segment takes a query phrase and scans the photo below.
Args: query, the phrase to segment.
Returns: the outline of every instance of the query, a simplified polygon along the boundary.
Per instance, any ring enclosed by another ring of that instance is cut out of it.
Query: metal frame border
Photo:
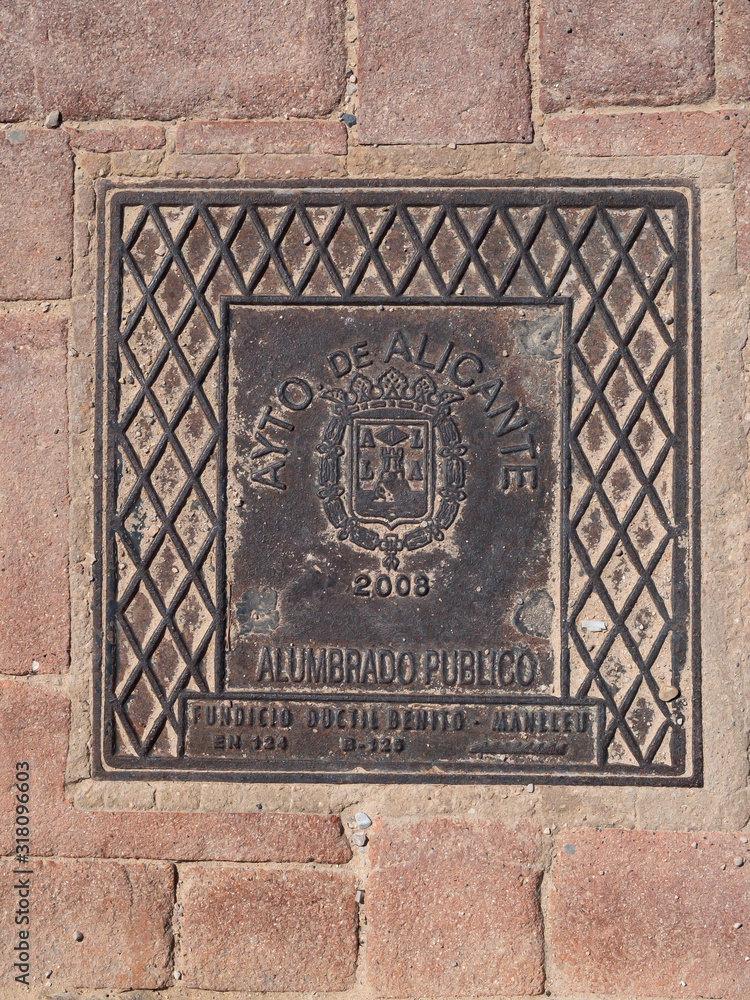
[[[655,764],[647,775],[632,767],[587,774],[539,772],[538,764],[501,773],[391,775],[375,773],[288,773],[286,780],[333,783],[381,783],[504,784],[530,780],[552,784],[615,786],[703,787],[700,613],[700,512],[701,316],[699,239],[700,231],[699,191],[695,183],[681,179],[577,179],[564,177],[524,180],[389,180],[242,182],[153,181],[130,186],[102,180],[97,185],[97,325],[95,378],[94,463],[94,546],[97,559],[93,591],[93,717],[92,776],[118,780],[221,780],[264,783],[285,780],[284,774],[252,772],[215,763],[202,769],[177,758],[165,768],[163,757],[158,762],[112,761],[103,746],[105,698],[103,673],[113,637],[107,634],[103,585],[104,477],[104,421],[107,297],[119,284],[119,270],[106,268],[111,251],[108,225],[109,192],[122,195],[116,203],[150,203],[169,204],[169,193],[176,197],[172,204],[184,204],[187,192],[214,193],[225,204],[252,191],[272,192],[302,189],[328,191],[444,189],[489,190],[592,189],[637,189],[642,198],[630,200],[634,208],[642,204],[643,196],[665,188],[687,205],[686,246],[675,246],[684,263],[685,302],[692,315],[687,325],[691,342],[684,351],[689,400],[686,484],[690,495],[684,499],[689,528],[690,594],[688,599],[690,652],[685,661],[692,673],[692,744],[684,764],[691,763],[690,773],[675,773],[675,769]],[[343,304],[382,304],[385,299],[364,297],[338,300]],[[222,299],[222,330],[230,301],[253,304],[237,295]],[[465,306],[498,304],[466,296],[459,303]],[[276,303],[271,296],[263,299],[263,305],[293,305],[286,295]],[[305,305],[331,305],[309,296]],[[421,304],[417,299],[401,304],[412,306]],[[438,305],[434,297],[422,304]],[[528,304],[548,304],[536,298]]]

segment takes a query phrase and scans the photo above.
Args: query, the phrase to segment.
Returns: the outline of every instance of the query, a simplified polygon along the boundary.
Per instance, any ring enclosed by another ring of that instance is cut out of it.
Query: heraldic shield
[[[443,538],[444,531],[453,524],[465,495],[466,448],[450,408],[465,397],[452,389],[439,388],[431,377],[424,375],[412,380],[393,367],[373,379],[357,373],[346,388],[329,388],[320,394],[334,407],[319,444],[319,493],[327,518],[337,530],[337,537],[364,549],[384,551],[386,568],[398,567],[400,551],[417,549]],[[374,525],[383,524],[387,533],[383,537]],[[404,534],[395,530],[400,526],[409,526]]]
[[[391,526],[419,521],[432,515],[434,500],[434,423],[429,419],[405,419],[403,411],[385,410],[375,416],[356,415],[352,418],[352,440],[350,469],[352,506],[354,514],[362,520],[379,522]]]

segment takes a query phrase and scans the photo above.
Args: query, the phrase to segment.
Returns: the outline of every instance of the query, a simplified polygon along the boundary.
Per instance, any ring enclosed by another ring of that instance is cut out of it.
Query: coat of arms
[[[452,525],[465,498],[466,448],[450,407],[465,397],[454,390],[439,388],[431,377],[422,375],[412,380],[392,366],[374,380],[360,373],[352,378],[347,389],[333,388],[322,391],[334,410],[324,429],[319,446],[319,496],[328,519],[338,531],[338,537],[364,549],[383,551],[385,568],[399,568],[398,552],[415,550],[444,537],[444,531]]]

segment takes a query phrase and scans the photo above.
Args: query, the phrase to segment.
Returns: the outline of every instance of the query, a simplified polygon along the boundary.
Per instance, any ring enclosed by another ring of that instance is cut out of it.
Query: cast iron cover
[[[361,183],[268,187],[175,185],[100,189],[101,303],[98,412],[97,521],[96,772],[99,776],[348,781],[528,781],[672,784],[700,783],[699,633],[697,616],[698,334],[695,194],[683,184],[560,181],[517,185]]]

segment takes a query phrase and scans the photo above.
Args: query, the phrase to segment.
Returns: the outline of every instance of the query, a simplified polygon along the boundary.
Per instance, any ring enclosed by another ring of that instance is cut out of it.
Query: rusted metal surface
[[[107,189],[99,222],[106,245],[101,347],[101,645],[96,664],[98,775],[122,777],[150,774],[254,780],[546,781],[693,784],[700,780],[699,637],[695,588],[698,498],[688,477],[697,471],[697,291],[689,251],[697,223],[691,192],[671,186],[567,183],[511,187],[404,185]]]

